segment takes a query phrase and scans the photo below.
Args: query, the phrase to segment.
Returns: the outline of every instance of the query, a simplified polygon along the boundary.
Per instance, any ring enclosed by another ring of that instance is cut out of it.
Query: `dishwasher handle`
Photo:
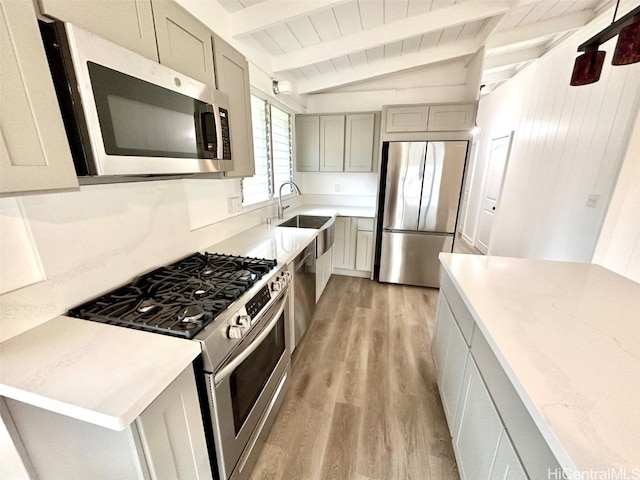
[[[308,253],[302,259],[302,260],[294,262],[295,267],[295,271],[297,272],[306,265],[308,259],[314,255],[315,253],[316,252],[312,251]]]

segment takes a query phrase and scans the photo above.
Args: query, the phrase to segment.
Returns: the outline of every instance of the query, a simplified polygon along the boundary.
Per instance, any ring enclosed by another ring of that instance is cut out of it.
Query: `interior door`
[[[481,211],[478,223],[478,234],[476,240],[475,245],[483,254],[487,254],[489,246],[494,219],[498,206],[499,199],[502,188],[504,174],[510,150],[513,134],[496,138],[491,140],[489,157],[483,195]]]

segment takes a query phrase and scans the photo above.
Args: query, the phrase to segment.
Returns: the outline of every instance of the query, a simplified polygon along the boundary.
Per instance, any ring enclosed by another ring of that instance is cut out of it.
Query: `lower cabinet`
[[[180,478],[205,479],[211,478],[211,470],[203,426],[203,420],[200,409],[193,370],[189,368],[170,384],[164,392],[135,419],[146,462],[152,478],[162,479],[167,478]]]
[[[369,277],[372,269],[373,247],[373,219],[369,218],[349,217],[337,217],[335,227],[335,238],[333,250],[333,261],[334,273],[342,275],[352,276]]]
[[[559,465],[506,375],[482,333],[449,277],[444,273],[438,300],[435,330],[432,349],[437,375],[437,382],[461,478],[465,480],[520,480],[546,478],[547,472],[559,469]]]
[[[31,476],[40,480],[65,480],[78,478],[107,479],[155,479],[159,480],[185,478],[203,480],[212,477],[193,369],[190,365],[154,400],[132,424],[122,431],[112,430],[6,398],[8,420],[2,416],[5,423],[10,422],[17,438],[14,443],[21,445],[22,454]]]
[[[332,251],[335,247],[335,242],[333,247],[328,250],[322,255],[316,259],[316,302],[319,300],[330,278],[333,271]]]
[[[508,436],[507,431],[503,429],[491,474],[490,480],[527,480],[527,475],[518,457],[511,441]]]
[[[462,334],[459,329],[449,306],[444,296],[441,296],[438,303],[435,346],[437,347],[434,351],[438,372],[437,379],[446,419],[451,431],[453,431],[467,360],[469,353],[469,348]]]
[[[487,479],[491,478],[494,459],[503,430],[503,426],[489,394],[472,359],[468,360],[458,407],[458,413],[459,421],[454,428],[453,435],[454,450],[458,463],[461,479],[474,480]]]
[[[350,217],[336,217],[335,224],[335,234],[333,252],[333,267],[339,269],[354,270],[354,254],[356,246],[356,229],[357,223]]]

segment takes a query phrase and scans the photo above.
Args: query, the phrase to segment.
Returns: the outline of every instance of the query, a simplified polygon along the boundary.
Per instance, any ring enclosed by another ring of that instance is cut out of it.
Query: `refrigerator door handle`
[[[425,153],[425,159],[423,163],[422,173],[421,177],[422,187],[419,213],[418,220],[417,230],[422,230],[422,226],[424,219],[428,217],[431,208],[435,182],[437,174],[437,163],[435,157],[436,153],[434,149],[434,145],[430,141],[427,145]]]

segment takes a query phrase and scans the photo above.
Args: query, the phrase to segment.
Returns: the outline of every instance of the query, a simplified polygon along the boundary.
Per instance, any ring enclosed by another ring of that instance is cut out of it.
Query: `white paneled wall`
[[[640,111],[639,111],[626,155],[596,250],[594,257],[594,262],[640,283]]]
[[[488,150],[490,139],[516,132],[488,253],[495,255],[581,261],[591,260],[627,145],[640,100],[640,64],[614,68],[610,64],[615,39],[604,46],[608,53],[600,81],[590,86],[570,87],[569,82],[577,46],[607,24],[611,17],[610,11],[606,13],[480,101],[478,119],[481,130],[478,157],[474,168],[469,207],[465,229],[466,236],[475,239]],[[586,205],[589,195],[600,195],[595,209]]]

